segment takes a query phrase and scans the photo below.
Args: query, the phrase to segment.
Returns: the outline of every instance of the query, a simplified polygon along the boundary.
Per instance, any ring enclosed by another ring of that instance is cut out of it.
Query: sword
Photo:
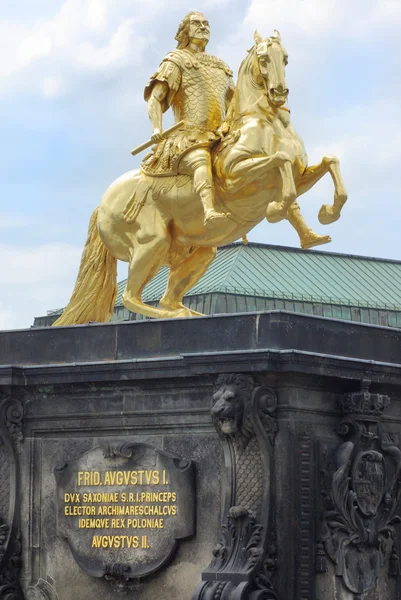
[[[185,124],[183,120],[181,120],[169,128],[168,128],[162,132],[163,138],[166,138],[179,129]],[[148,141],[140,145],[131,151],[131,154],[134,156],[153,145],[155,143],[150,140],[148,140]]]

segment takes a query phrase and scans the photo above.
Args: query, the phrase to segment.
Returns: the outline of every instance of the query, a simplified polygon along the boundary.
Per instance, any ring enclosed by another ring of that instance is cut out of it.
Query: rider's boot
[[[331,237],[327,235],[323,236],[315,233],[308,227],[300,211],[300,207],[296,201],[288,208],[287,219],[298,233],[300,240],[300,244],[303,249],[308,249],[313,247],[331,242]]]
[[[217,211],[214,207],[215,196],[212,182],[206,180],[202,182],[202,183],[197,190],[202,202],[204,210],[204,226],[205,226],[212,221],[214,225],[220,222],[222,223],[226,221],[226,215]]]

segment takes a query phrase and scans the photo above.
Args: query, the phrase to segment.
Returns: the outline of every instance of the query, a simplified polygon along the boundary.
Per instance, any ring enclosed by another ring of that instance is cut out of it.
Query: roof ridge
[[[257,247],[281,251],[287,251],[300,254],[305,254],[335,256],[345,258],[378,262],[385,262],[395,264],[401,264],[401,259],[395,259],[362,255],[351,254],[336,252],[330,252],[326,250],[318,250],[312,249],[306,250],[290,246],[286,246],[262,243],[263,242],[249,242],[245,245],[241,242],[233,242],[233,243],[224,245],[219,247],[218,250],[233,247],[239,247],[243,246],[250,247]]]
[[[231,247],[235,246],[237,250],[231,265],[227,271],[224,278],[221,283],[223,285],[227,283],[227,280],[232,273],[238,260],[238,258],[241,252],[242,244],[231,244],[226,246],[227,247]]]

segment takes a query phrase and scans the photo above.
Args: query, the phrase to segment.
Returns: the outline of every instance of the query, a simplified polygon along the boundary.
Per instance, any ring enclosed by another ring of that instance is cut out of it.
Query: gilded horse
[[[256,32],[254,45],[240,66],[235,94],[227,116],[226,128],[228,132],[213,152],[216,195],[216,208],[226,217],[203,225],[203,208],[188,176],[182,176],[151,179],[135,169],[121,176],[106,191],[99,206],[92,214],[86,243],[75,288],[69,304],[55,325],[108,321],[112,316],[116,294],[116,259],[129,262],[129,272],[122,304],[131,311],[155,318],[187,317],[200,315],[181,304],[183,297],[199,280],[215,257],[216,247],[228,244],[244,236],[264,218],[273,223],[286,218],[290,221],[297,206],[295,201],[327,173],[331,175],[334,185],[334,201],[332,205],[322,205],[319,214],[320,223],[327,224],[336,221],[347,198],[337,157],[325,155],[319,164],[308,167],[304,144],[291,125],[289,110],[285,106],[288,94],[285,79],[285,67],[288,57],[276,30],[274,36],[264,39]],[[164,264],[170,267],[168,285],[158,308],[142,302],[142,291]]]

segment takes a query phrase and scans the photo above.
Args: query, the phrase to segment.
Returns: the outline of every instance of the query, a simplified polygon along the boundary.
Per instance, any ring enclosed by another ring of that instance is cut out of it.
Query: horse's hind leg
[[[132,258],[130,262],[127,283],[122,300],[124,306],[132,312],[155,318],[162,318],[167,316],[164,312],[157,308],[146,304],[142,301],[142,293],[144,288],[153,278],[157,273],[163,261],[163,254],[168,251],[168,246],[163,239],[159,240],[155,239],[144,245],[137,245],[134,249]]]
[[[129,266],[129,271],[127,285],[123,295],[123,304],[130,311],[154,318],[166,318],[180,316],[185,316],[176,311],[164,310],[148,305],[142,301],[142,293],[145,287],[153,278],[163,264],[167,264],[167,255],[169,251],[171,242],[170,237],[157,211],[153,209],[142,215],[145,219],[143,228],[138,233],[135,241]]]
[[[196,248],[187,258],[179,259],[171,265],[167,289],[163,297],[160,301],[160,306],[165,309],[176,310],[182,308],[189,310],[182,303],[183,296],[195,285],[206,271],[208,267],[215,257],[216,253],[216,248]],[[199,316],[202,314],[195,311],[190,311],[193,316]]]

